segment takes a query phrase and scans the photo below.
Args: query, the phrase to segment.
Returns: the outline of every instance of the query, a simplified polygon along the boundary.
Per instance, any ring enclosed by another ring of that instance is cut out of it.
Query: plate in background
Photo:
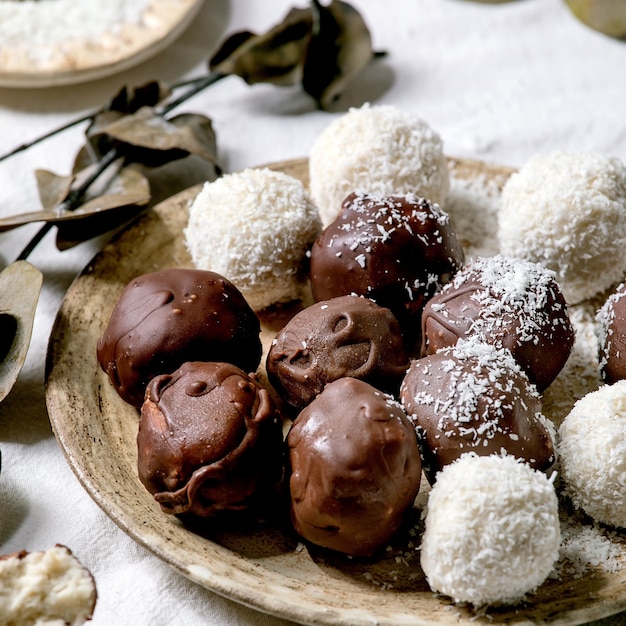
[[[57,44],[33,54],[29,42],[9,48],[0,42],[0,87],[30,88],[66,85],[102,78],[127,69],[144,61],[166,48],[187,28],[202,6],[204,0],[150,0],[144,13],[141,23],[121,23],[115,33],[108,33],[97,40],[81,39],[78,31],[76,39]],[[30,3],[36,7],[47,3]],[[82,0],[90,5],[92,0]],[[15,0],[13,4],[21,4]]]

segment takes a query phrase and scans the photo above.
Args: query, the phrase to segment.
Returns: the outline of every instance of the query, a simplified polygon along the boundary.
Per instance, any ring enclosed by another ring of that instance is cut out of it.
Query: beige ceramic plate
[[[257,609],[302,623],[351,626],[366,625],[500,624],[507,623],[577,624],[626,610],[626,570],[614,574],[601,567],[589,567],[581,578],[571,571],[545,583],[523,608],[490,611],[488,616],[476,616],[431,593],[419,565],[419,534],[407,532],[376,561],[350,559],[304,547],[286,527],[269,524],[243,529],[216,530],[204,538],[183,527],[178,520],[162,513],[137,479],[135,439],[138,420],[136,412],[119,399],[94,358],[96,342],[123,287],[136,275],[170,266],[191,266],[181,235],[186,219],[186,208],[199,189],[195,187],[168,200],[142,218],[103,250],[75,281],[64,300],[52,333],[47,364],[47,402],[54,431],[71,467],[89,494],[123,530],[191,580],[224,596]],[[494,228],[493,199],[511,170],[471,161],[452,160],[453,186],[448,207],[469,253],[494,253]],[[564,378],[553,385],[553,398],[546,403],[556,417],[575,400],[570,383],[579,395],[595,383],[575,357]],[[307,161],[301,160],[271,166],[307,180]],[[265,344],[283,320],[275,316],[264,319]],[[612,550],[621,551],[622,535],[610,539]],[[423,504],[424,494],[417,501]]]
[[[78,32],[75,39],[47,47],[44,54],[40,49],[34,55],[32,42],[27,41],[11,47],[0,44],[0,86],[30,88],[72,84],[104,77],[124,70],[146,60],[162,50],[174,41],[191,22],[201,7],[204,0],[151,0],[148,4],[141,23],[123,23],[113,32],[104,34],[98,41],[81,39]]]

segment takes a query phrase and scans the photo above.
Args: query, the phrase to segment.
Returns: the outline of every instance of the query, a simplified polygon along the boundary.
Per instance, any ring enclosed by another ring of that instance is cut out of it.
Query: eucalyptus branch
[[[117,148],[113,148],[98,162],[97,166],[88,178],[78,187],[70,193],[68,197],[59,207],[59,213],[75,210],[84,197],[89,188],[110,165],[120,156]],[[52,228],[54,224],[51,222],[46,222],[28,243],[16,259],[15,261],[26,260],[45,236]]]
[[[82,116],[72,120],[59,127],[55,128],[48,132],[16,147],[4,154],[0,155],[0,163],[7,159],[33,147],[44,141],[57,135],[84,122],[92,121],[96,116],[104,110],[103,106]],[[209,74],[204,76],[193,78],[175,83],[170,87],[174,91],[184,87],[202,85],[204,85],[193,93],[197,93],[206,87],[223,77],[222,75]],[[187,99],[184,93],[181,98]]]
[[[93,172],[81,185],[71,192],[64,202],[59,205],[59,213],[76,210],[90,187],[115,160],[121,156],[117,148],[112,148],[101,158]],[[208,87],[226,76],[216,73],[211,73],[205,76],[188,81],[184,85],[190,88],[174,100],[166,104],[158,110],[158,114],[164,117],[171,111]],[[32,238],[18,256],[15,261],[26,260],[46,235],[54,227],[54,222],[46,222]],[[75,120],[62,128],[52,132],[49,136],[80,122]],[[91,116],[87,116],[79,121],[89,120]]]

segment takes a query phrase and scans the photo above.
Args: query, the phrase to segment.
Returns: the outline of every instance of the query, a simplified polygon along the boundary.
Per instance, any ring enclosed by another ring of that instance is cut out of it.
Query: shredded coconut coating
[[[621,528],[626,528],[626,381],[619,381],[611,385],[605,385],[581,398],[565,418],[559,429],[559,442],[558,447],[562,477],[566,491],[575,506],[597,521]]]
[[[272,304],[301,298],[307,279],[304,264],[307,253],[322,229],[319,214],[301,182],[286,174],[261,167],[226,175],[205,185],[190,207],[188,223],[184,231],[185,242],[196,268],[214,271],[227,278],[237,286],[253,309],[260,310]]]
[[[80,626],[91,618],[97,598],[96,588],[92,575],[64,546],[57,545],[50,549],[38,552],[13,554],[0,558],[0,623],[7,626],[50,625]]]
[[[310,195],[320,211],[324,225],[331,223],[339,212],[343,201],[351,192],[360,191],[382,196],[412,193],[442,206],[449,189],[449,175],[441,138],[429,125],[414,114],[397,109],[390,105],[371,106],[366,104],[359,108],[353,108],[329,124],[316,139],[309,153]]]
[[[450,596],[456,603],[469,603],[477,607],[492,605],[513,605],[523,600],[526,594],[532,592],[547,578],[559,556],[560,532],[557,496],[551,479],[510,456],[481,456],[466,454],[441,472],[429,496],[421,549],[421,565],[432,590]]]
[[[540,263],[554,271],[568,303],[572,304],[580,302],[604,291],[621,280],[626,267],[626,256],[622,253],[626,243],[626,168],[618,159],[599,154],[556,152],[533,157],[516,173],[511,176],[503,188],[499,216],[498,235],[501,253]]]

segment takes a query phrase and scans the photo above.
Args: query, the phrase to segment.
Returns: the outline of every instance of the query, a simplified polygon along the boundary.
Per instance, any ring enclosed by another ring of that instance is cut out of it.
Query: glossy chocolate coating
[[[541,399],[536,389],[517,365],[508,351],[474,341],[461,341],[456,346],[444,348],[435,354],[413,361],[401,386],[401,401],[407,413],[416,426],[420,440],[424,470],[429,482],[433,483],[437,472],[467,452],[486,455],[505,451],[528,462],[533,468],[544,471],[554,464],[554,443],[541,413]]]
[[[573,348],[575,336],[567,311],[566,303],[557,282],[535,266],[521,261],[498,256],[491,258],[479,259],[463,268],[447,285],[426,304],[422,316],[422,356],[434,353],[441,348],[454,345],[460,338],[476,335],[486,342],[508,349],[539,391],[545,390],[562,369]]]
[[[461,266],[465,257],[446,213],[427,200],[410,194],[386,197],[355,193],[347,197],[337,218],[319,236],[312,248],[310,270],[311,286],[315,300],[319,301],[353,293],[371,298],[380,305],[391,309],[404,329],[416,325],[419,335],[419,318],[424,304]]]
[[[284,456],[281,420],[278,412],[267,391],[253,378],[232,364],[224,363],[187,362],[171,375],[160,375],[150,382],[142,409],[137,439],[138,451],[138,471],[140,480],[166,513],[210,517],[225,511],[247,511],[260,505],[264,498],[276,491],[282,477]]]
[[[600,371],[602,379],[609,384],[626,379],[626,283],[621,283],[609,297],[598,314],[598,321],[601,328],[599,340]]]
[[[411,507],[419,489],[421,474],[421,462],[414,429],[398,403],[365,382],[350,378],[342,378],[327,385],[322,393],[302,411],[294,422],[287,438],[289,453],[291,508],[292,521],[297,532],[311,543],[355,556],[369,556],[384,546],[399,528],[407,510]]]
[[[155,375],[171,373],[186,361],[222,361],[231,362],[248,372],[256,371],[261,359],[260,321],[233,283],[213,272],[190,269],[169,269],[139,276],[126,286],[112,312],[109,323],[97,345],[97,359],[119,394],[128,403],[138,407],[142,404],[147,384]]]
[[[343,296],[311,305],[293,317],[277,335],[269,350],[266,367],[270,381],[284,400],[294,407],[303,408],[321,392],[326,384],[343,377],[351,377],[366,381],[378,389],[397,395],[400,384],[409,365],[401,331],[397,320],[390,310],[379,306],[369,299],[358,296]]]

